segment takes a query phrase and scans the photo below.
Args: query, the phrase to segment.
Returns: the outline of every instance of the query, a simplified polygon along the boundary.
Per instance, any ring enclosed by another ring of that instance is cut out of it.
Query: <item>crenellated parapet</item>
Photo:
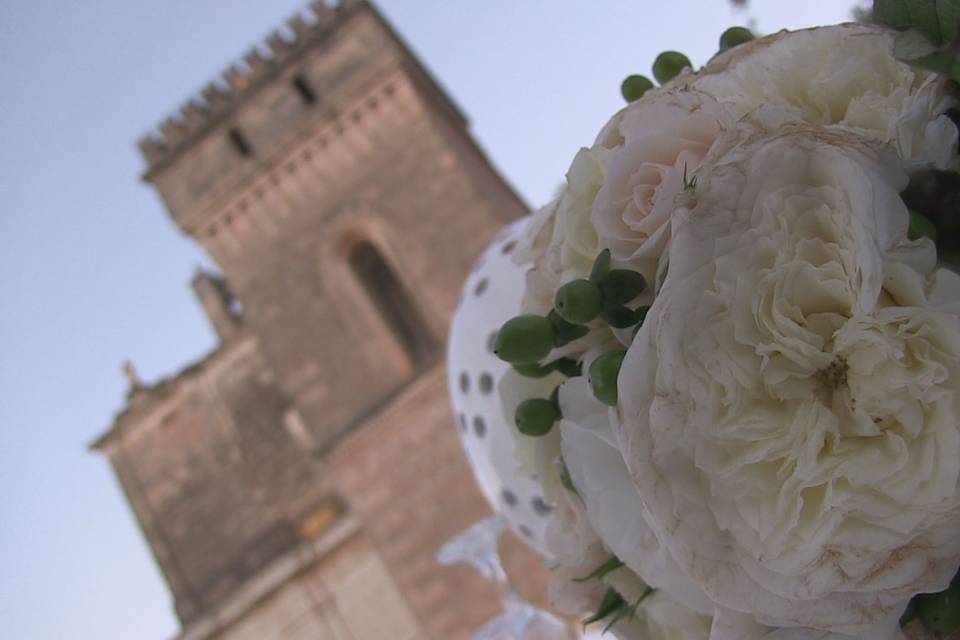
[[[304,52],[328,37],[359,7],[366,4],[365,0],[340,0],[336,7],[332,7],[322,0],[315,0],[309,4],[307,14],[297,14],[287,21],[285,30],[277,29],[267,37],[263,46],[255,47],[246,53],[241,62],[229,66],[218,79],[207,84],[198,95],[187,100],[176,113],[163,120],[154,131],[149,132],[138,141],[138,145],[147,163],[149,171],[167,162],[197,137],[217,124],[243,102],[248,94],[278,75]]]

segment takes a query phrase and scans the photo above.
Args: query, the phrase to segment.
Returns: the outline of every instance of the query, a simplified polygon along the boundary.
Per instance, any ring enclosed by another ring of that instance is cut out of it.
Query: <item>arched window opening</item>
[[[358,243],[351,248],[348,259],[350,266],[378,311],[414,364],[420,364],[427,360],[434,354],[436,346],[431,333],[413,303],[410,296],[396,275],[373,245],[368,241]]]

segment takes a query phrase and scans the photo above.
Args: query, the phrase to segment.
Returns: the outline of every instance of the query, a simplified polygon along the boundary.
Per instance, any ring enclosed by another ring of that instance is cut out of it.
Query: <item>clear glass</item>
[[[440,549],[436,557],[439,563],[445,565],[464,563],[472,565],[487,579],[494,583],[500,594],[503,612],[483,625],[473,636],[473,640],[577,640],[577,636],[568,625],[548,612],[527,603],[512,587],[501,563],[498,550],[498,541],[506,525],[502,517],[495,515],[478,522],[451,539]]]

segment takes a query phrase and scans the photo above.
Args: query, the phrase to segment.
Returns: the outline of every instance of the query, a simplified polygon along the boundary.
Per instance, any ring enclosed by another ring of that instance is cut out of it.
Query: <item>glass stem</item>
[[[498,554],[495,552],[487,557],[483,573],[493,582],[497,589],[504,612],[510,612],[525,607],[526,604],[522,597],[514,590],[503,567]]]

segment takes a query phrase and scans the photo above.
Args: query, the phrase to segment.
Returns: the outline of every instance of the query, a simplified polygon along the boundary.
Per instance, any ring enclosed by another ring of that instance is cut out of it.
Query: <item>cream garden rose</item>
[[[610,249],[614,259],[631,262],[640,267],[647,261],[657,262],[668,244],[671,218],[676,198],[684,191],[684,179],[692,176],[724,126],[732,122],[728,112],[712,97],[695,91],[664,88],[650,92],[621,113],[616,127],[621,143],[602,156],[605,179],[593,203],[591,217],[601,247]]]
[[[616,447],[611,444],[610,409],[594,399],[584,378],[576,377],[563,383],[558,394],[563,417],[559,429],[549,436],[555,443],[543,443],[541,451],[554,451],[553,446],[562,445],[562,451],[556,450],[552,458],[542,456],[538,472],[545,485],[557,487],[561,469],[567,469],[574,490],[551,491],[556,501],[547,532],[547,544],[553,555],[547,562],[550,568],[549,595],[554,606],[568,613],[595,611],[606,588],[614,588],[627,603],[636,603],[652,584],[645,580],[651,578],[672,588],[668,591],[659,589],[645,597],[632,615],[622,617],[611,629],[618,639],[631,640],[638,638],[708,640],[713,604],[672,563],[670,557],[660,552],[660,544],[637,510],[637,495],[630,483],[625,464]],[[616,555],[620,558],[643,556],[643,579],[629,563],[605,575],[602,579],[581,580]],[[688,597],[700,610],[695,610],[675,598],[672,594]]]
[[[525,311],[544,314],[552,308],[554,294],[562,283],[588,275],[594,260],[599,251],[597,233],[590,219],[591,206],[604,180],[602,158],[607,150],[599,144],[592,148],[583,148],[577,154],[568,171],[564,188],[555,200],[534,214],[524,237],[513,253],[518,264],[533,263],[528,273],[524,307]]]
[[[688,88],[715,96],[737,119],[762,105],[787,107],[795,118],[818,126],[848,130],[868,139],[892,145],[909,167],[932,165],[943,168],[957,167],[957,129],[943,113],[958,102],[950,93],[946,79],[911,67],[896,60],[892,54],[894,32],[877,26],[858,24],[842,24],[789,32],[783,31],[734,48],[718,56],[688,81]]]
[[[669,219],[674,200],[684,191],[684,177],[691,176],[724,126],[732,122],[727,110],[710,96],[692,91],[676,91],[667,87],[653,91],[617,114],[604,126],[592,147],[580,149],[571,165],[563,191],[554,201],[534,214],[525,237],[515,254],[518,263],[533,263],[527,277],[526,311],[544,313],[552,307],[553,296],[559,286],[571,280],[587,276],[598,253],[607,248],[618,263],[652,276],[669,239]]]
[[[913,594],[944,589],[960,562],[960,275],[938,269],[933,242],[907,240],[908,213],[899,195],[913,171],[924,168],[957,169],[957,128],[943,112],[958,104],[944,80],[893,59],[893,34],[879,27],[849,24],[775,34],[720,54],[698,73],[687,71],[618,112],[604,127],[593,145],[577,153],[559,197],[534,215],[514,258],[529,265],[523,312],[547,314],[562,283],[587,276],[600,251],[610,249],[614,267],[640,271],[650,285],[633,305],[652,305],[638,334],[592,319],[587,336],[550,352],[543,363],[561,356],[578,359],[585,373],[597,354],[630,346],[619,375],[619,406],[608,408],[593,397],[587,376],[570,378],[559,387],[560,419],[549,434],[535,440],[518,435],[518,453],[526,470],[538,476],[554,509],[549,534],[552,601],[567,612],[592,609],[610,584],[627,600],[652,587],[637,615],[614,626],[617,638],[708,638],[712,640],[896,640],[899,616]],[[547,397],[559,381],[555,377],[535,383],[504,379],[513,406],[525,397]],[[575,581],[615,555],[625,565],[603,581]]]
[[[778,122],[774,130],[748,123],[729,133],[704,163],[691,207],[673,213],[668,277],[627,356],[619,377],[620,404],[614,439],[625,460],[648,525],[676,563],[720,608],[747,613],[758,623],[778,627],[808,627],[864,637],[886,637],[912,594],[945,589],[960,560],[960,318],[915,295],[908,307],[883,287],[898,255],[934,250],[929,243],[906,241],[908,214],[898,195],[907,182],[897,155],[844,131]]]
[[[581,377],[568,380],[560,388],[559,401],[563,417],[559,425],[563,460],[584,506],[590,525],[613,555],[621,560],[647,584],[658,589],[665,589],[683,605],[702,614],[712,614],[714,605],[693,581],[680,570],[647,523],[639,493],[633,485],[612,426],[612,409],[600,403],[593,397],[586,379]]]

